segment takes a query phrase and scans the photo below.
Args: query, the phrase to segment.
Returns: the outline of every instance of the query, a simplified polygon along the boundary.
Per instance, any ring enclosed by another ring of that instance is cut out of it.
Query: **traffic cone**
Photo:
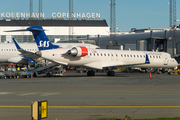
[[[31,79],[33,79],[33,74],[31,74]]]
[[[149,78],[153,77],[151,75],[151,71],[149,74]]]
[[[64,67],[64,72],[65,74],[66,70]]]

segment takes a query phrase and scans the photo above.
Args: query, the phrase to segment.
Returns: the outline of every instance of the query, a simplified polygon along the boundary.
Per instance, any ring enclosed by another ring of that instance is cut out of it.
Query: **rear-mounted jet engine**
[[[68,54],[73,56],[74,57],[83,57],[87,55],[88,53],[88,49],[86,47],[80,46],[78,47],[74,47],[70,50],[68,50],[67,54],[68,52]]]

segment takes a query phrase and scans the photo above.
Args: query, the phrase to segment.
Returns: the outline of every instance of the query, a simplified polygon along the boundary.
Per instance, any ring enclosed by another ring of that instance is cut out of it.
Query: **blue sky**
[[[118,31],[130,31],[132,27],[133,28],[143,29],[144,28],[165,28],[169,27],[169,6],[168,4],[169,0],[116,0],[116,25],[118,29]],[[107,22],[110,27],[110,3],[109,5],[110,0],[73,0],[74,5],[73,7],[74,13],[100,13],[100,18],[102,19],[106,19]],[[67,13],[69,8],[69,0],[43,0],[43,12],[45,13],[45,17],[50,19],[53,12],[57,13],[59,12],[63,13],[63,12]],[[29,12],[29,0],[1,0],[0,11],[0,13],[15,12]],[[34,0],[33,3],[34,4],[33,8],[33,12],[38,12],[38,5],[39,1],[38,0]],[[180,4],[179,0],[176,1],[177,5],[177,19],[180,19],[180,8],[178,8]],[[177,24],[178,25],[180,24],[180,20]]]

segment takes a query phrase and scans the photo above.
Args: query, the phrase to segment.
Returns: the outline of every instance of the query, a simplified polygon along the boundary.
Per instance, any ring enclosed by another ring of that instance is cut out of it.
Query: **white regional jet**
[[[174,58],[171,58],[170,54],[163,52],[138,51],[117,50],[103,49],[98,49],[88,48],[84,46],[73,47],[72,49],[67,48],[53,49],[50,47],[53,46],[53,45],[45,35],[44,30],[42,27],[38,26],[28,28],[28,29],[33,32],[34,37],[39,49],[40,50],[34,54],[38,56],[46,59],[52,62],[63,65],[80,66],[86,67],[92,69],[86,73],[89,76],[94,76],[95,74],[94,69],[98,69],[100,70],[104,69],[109,70],[107,73],[108,76],[114,76],[115,74],[113,70],[122,67],[130,67],[151,68],[174,68],[178,66],[178,64]],[[17,48],[22,54],[26,55],[30,54],[27,52],[20,48],[20,47],[17,42],[13,39]],[[43,43],[48,43],[49,45],[43,48],[40,44],[39,46],[40,41],[43,41]],[[38,33],[38,38],[37,35],[37,31]]]

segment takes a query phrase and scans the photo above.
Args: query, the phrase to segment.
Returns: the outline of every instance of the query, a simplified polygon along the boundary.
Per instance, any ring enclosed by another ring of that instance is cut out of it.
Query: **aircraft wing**
[[[13,38],[13,40],[17,49],[21,54],[21,55],[27,59],[28,59],[32,64],[34,60],[34,62],[39,62],[43,60],[43,58],[39,57],[39,56],[32,52],[26,51],[20,47],[16,40]],[[32,60],[33,60],[33,61],[32,62]]]
[[[141,63],[135,63],[129,64],[121,62],[120,64],[120,62],[116,63],[104,62],[100,62],[102,61],[98,62],[88,63],[83,66],[96,69],[106,69],[106,68],[110,69],[108,68],[115,69],[123,67],[131,67],[136,65],[149,64],[150,64],[150,62],[147,53],[146,55],[145,62]]]
[[[137,65],[148,64],[146,63],[139,63],[131,64],[119,63],[120,64],[111,65],[107,65],[103,66],[104,70],[106,68],[110,68],[115,69],[125,67],[131,67]]]
[[[131,63],[133,64],[121,63],[116,64],[106,63],[107,64],[104,63],[102,67],[105,68],[110,68],[115,69],[123,67],[131,67],[137,65],[150,64],[150,63],[147,53],[146,55],[145,62],[141,63]]]

